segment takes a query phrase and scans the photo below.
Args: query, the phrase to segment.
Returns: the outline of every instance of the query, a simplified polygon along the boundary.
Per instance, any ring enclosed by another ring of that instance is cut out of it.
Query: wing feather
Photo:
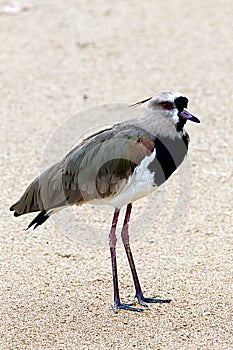
[[[154,146],[153,136],[144,130],[135,126],[129,125],[123,130],[116,125],[113,129],[108,129],[88,139],[72,151],[66,158],[63,173],[63,186],[67,199],[70,204],[77,204],[93,200],[109,197],[119,192],[125,185],[129,176],[134,172],[136,166],[141,162],[144,157],[149,155],[153,152]]]

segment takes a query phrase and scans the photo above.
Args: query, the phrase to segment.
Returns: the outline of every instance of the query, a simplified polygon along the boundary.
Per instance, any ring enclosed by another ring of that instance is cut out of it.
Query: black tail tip
[[[28,226],[26,229],[27,230],[33,226],[34,225],[33,229],[37,228],[37,227],[45,222],[49,217],[49,215],[47,215],[45,211],[41,211],[32,221]]]
[[[19,214],[19,213],[15,211],[15,205],[12,205],[9,209],[10,211],[14,211],[14,213],[13,213],[15,217],[17,217],[23,214]]]

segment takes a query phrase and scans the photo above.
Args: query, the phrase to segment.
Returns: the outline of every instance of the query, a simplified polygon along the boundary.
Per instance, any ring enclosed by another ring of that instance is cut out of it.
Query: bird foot
[[[134,302],[126,304],[119,301],[120,302],[115,302],[114,305],[114,309],[115,313],[118,313],[119,309],[123,309],[132,311],[141,312],[144,310],[142,308],[134,307],[135,303]]]
[[[163,299],[152,297],[146,297],[142,295],[144,294],[142,294],[134,296],[138,299],[139,304],[145,307],[147,307],[149,306],[145,303],[169,303],[173,300],[171,299]]]

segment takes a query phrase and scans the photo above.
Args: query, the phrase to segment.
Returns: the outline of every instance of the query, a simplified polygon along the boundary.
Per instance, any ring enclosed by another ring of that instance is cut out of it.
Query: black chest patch
[[[154,173],[154,183],[158,186],[165,182],[178,167],[182,162],[187,153],[188,147],[188,141],[189,143],[188,135],[184,135],[182,139],[177,138],[173,140],[167,137],[160,138],[156,138],[154,141],[156,152],[156,156],[154,160],[149,164],[149,170]]]

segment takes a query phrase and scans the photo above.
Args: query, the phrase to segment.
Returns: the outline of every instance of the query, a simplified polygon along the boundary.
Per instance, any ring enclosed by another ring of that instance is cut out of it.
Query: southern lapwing
[[[30,184],[18,202],[11,206],[10,210],[14,212],[16,217],[27,213],[41,211],[28,226],[35,228],[45,222],[53,213],[70,205],[82,205],[88,202],[99,204],[110,204],[115,208],[109,238],[112,267],[114,295],[114,307],[116,312],[120,309],[140,311],[144,310],[129,304],[122,303],[119,296],[116,255],[116,227],[121,207],[127,205],[126,212],[121,235],[131,270],[136,291],[136,297],[141,305],[145,306],[149,303],[160,302],[170,302],[170,299],[160,299],[152,297],[144,297],[135,266],[130,246],[128,228],[132,206],[133,202],[149,194],[168,179],[183,161],[187,153],[189,141],[188,133],[183,129],[187,120],[199,123],[199,119],[193,115],[187,110],[188,98],[178,92],[164,92],[155,96],[134,104],[139,105],[149,101],[147,108],[141,117],[116,124],[85,139],[59,162],[53,165],[45,171]]]

